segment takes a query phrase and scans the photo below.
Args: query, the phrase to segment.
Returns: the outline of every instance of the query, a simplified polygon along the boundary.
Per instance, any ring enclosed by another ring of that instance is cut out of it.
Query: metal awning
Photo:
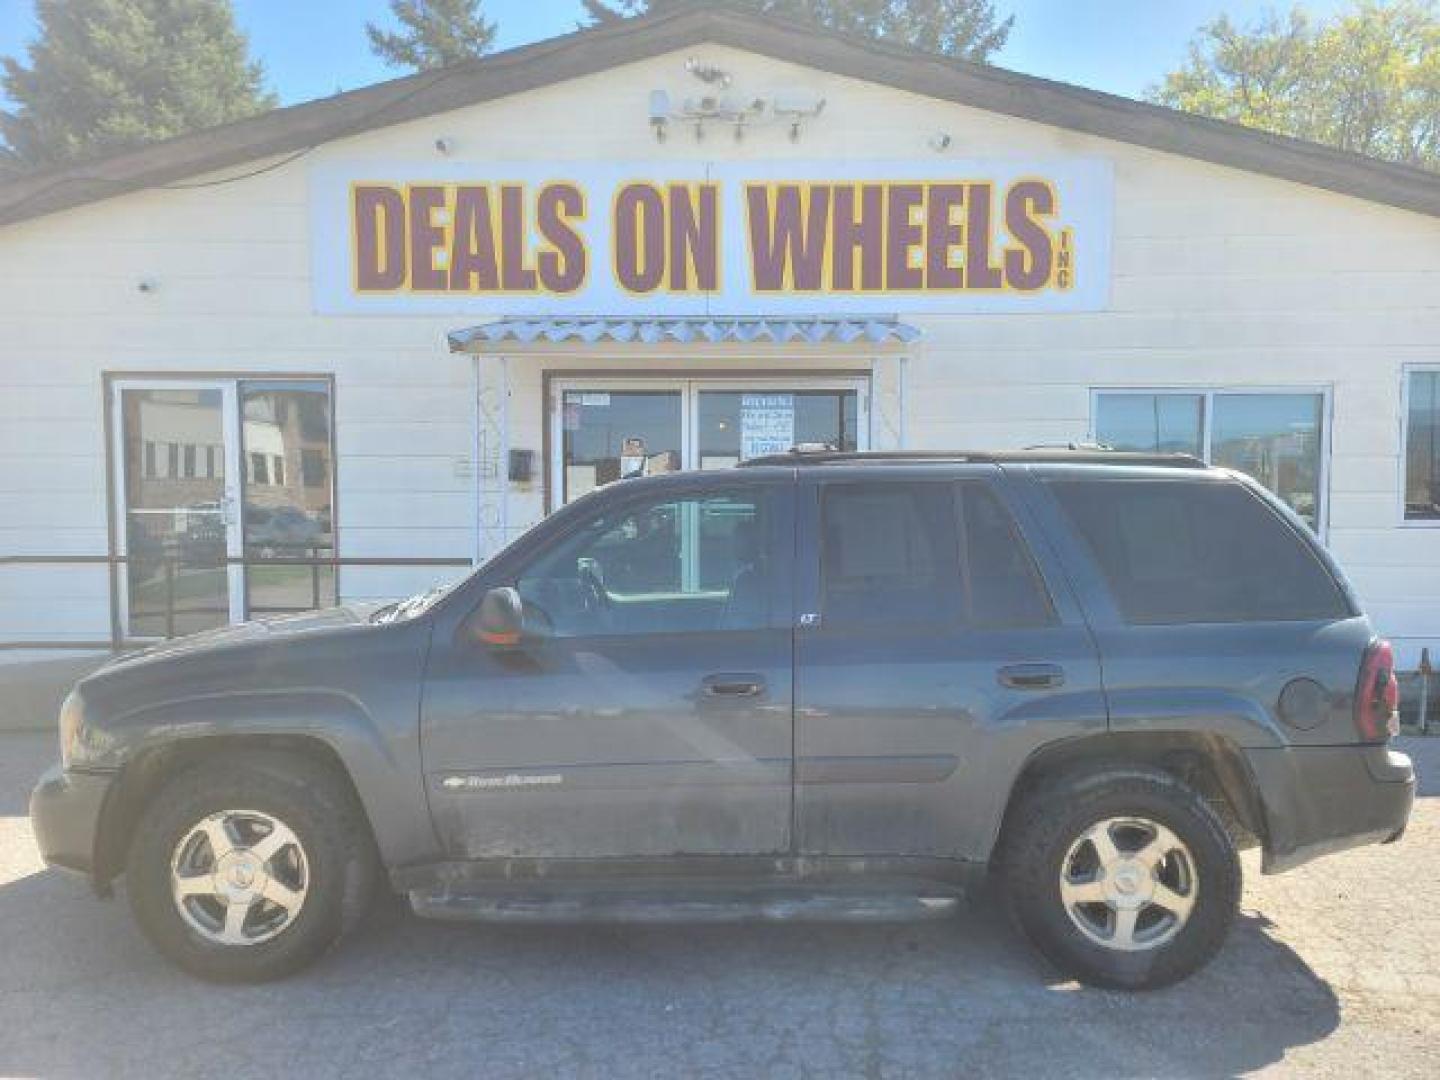
[[[893,317],[860,316],[849,318],[720,318],[710,317],[637,319],[617,318],[568,319],[506,318],[448,334],[451,352],[477,353],[486,351],[487,346],[509,344],[533,345],[574,343],[703,344],[759,343],[778,344],[905,344],[919,339],[921,331]]]

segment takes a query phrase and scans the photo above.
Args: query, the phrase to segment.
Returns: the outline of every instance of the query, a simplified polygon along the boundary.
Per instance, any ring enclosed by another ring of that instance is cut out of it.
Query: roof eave
[[[1379,161],[1332,148],[1031,76],[878,43],[859,43],[841,35],[745,12],[692,5],[573,33],[434,72],[426,72],[172,139],[99,161],[29,173],[0,184],[0,226],[181,179],[296,152],[362,132],[514,95],[704,43],[723,45],[932,98],[1286,180],[1440,217],[1440,175],[1421,168]]]
[[[234,166],[286,155],[349,136],[522,93],[700,43],[717,13],[683,8],[677,11],[578,31],[447,68],[422,72],[169,139],[102,159],[29,172],[0,183],[0,226]],[[645,33],[637,34],[634,24],[642,23]]]

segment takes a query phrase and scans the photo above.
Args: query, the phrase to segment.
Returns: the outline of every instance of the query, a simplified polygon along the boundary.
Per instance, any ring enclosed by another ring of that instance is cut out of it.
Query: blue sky
[[[1279,5],[1251,0],[997,0],[997,10],[1016,14],[1016,25],[1006,48],[996,61],[1003,67],[1134,97],[1184,59],[1186,44],[1196,28],[1223,12],[1244,23]],[[269,84],[286,105],[375,82],[396,74],[370,54],[364,31],[365,22],[388,20],[386,0],[234,0],[238,19],[250,38],[252,53],[264,62]],[[577,26],[581,8],[579,0],[485,0],[485,12],[500,26],[499,47],[504,48],[566,32]],[[35,31],[32,0],[0,0],[0,55],[20,55]],[[1348,6],[1347,0],[1309,0],[1303,5],[1318,17]]]

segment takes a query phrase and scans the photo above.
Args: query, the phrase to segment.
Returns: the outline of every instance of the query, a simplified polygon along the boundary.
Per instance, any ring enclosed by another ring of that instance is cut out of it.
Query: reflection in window
[[[1320,442],[1322,398],[1314,394],[1215,394],[1211,442],[1211,463],[1246,473],[1277,494],[1314,529],[1318,520],[1322,450]]]
[[[247,610],[252,616],[331,606],[336,603],[336,571],[331,565],[265,565],[266,561],[328,558],[335,556],[332,522],[330,399],[328,384],[292,381],[245,381],[240,384],[241,431],[245,458],[250,464],[243,494],[243,534],[247,565]]]
[[[302,482],[306,487],[322,487],[328,484],[329,477],[328,470],[328,453],[312,447],[306,447],[301,450]]]
[[[1094,428],[1096,440],[1115,449],[1151,452],[1184,452],[1208,458],[1209,463],[1247,473],[1276,494],[1314,529],[1318,529],[1323,458],[1323,395],[1308,393],[1190,392],[1162,393],[1101,392],[1096,395]]]
[[[1118,450],[1154,453],[1186,453],[1199,456],[1203,453],[1202,427],[1203,399],[1199,394],[1147,394],[1113,393],[1098,396],[1096,406],[1096,436],[1099,441]]]
[[[1406,520],[1440,520],[1440,370],[1412,371],[1408,375],[1404,491]]]
[[[620,479],[677,471],[680,467],[681,433],[681,393],[669,391],[566,391],[563,396],[564,499],[569,502],[600,486]]]
[[[222,482],[179,467],[181,445],[219,444],[223,438],[223,397],[218,389],[127,389],[122,390],[120,420],[124,449],[125,584],[129,634],[141,637],[160,637],[191,633],[223,625],[230,620]]]
[[[774,567],[774,495],[763,490],[734,495],[719,494],[641,504],[604,513],[580,528],[521,573],[517,585],[528,612],[558,638],[607,634],[648,634],[765,628],[788,611],[788,601],[777,592],[789,578]]]
[[[787,451],[799,443],[831,446],[844,452],[857,449],[857,422],[858,394],[852,390],[807,390],[776,392],[720,391],[701,390],[698,395],[697,440],[699,469],[726,468],[746,458]]]

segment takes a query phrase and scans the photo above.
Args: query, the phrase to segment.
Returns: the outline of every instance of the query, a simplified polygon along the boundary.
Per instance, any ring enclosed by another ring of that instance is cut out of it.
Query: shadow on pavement
[[[1256,916],[1243,916],[1223,953],[1206,971],[1173,989],[1145,995],[1106,993],[1063,983],[1013,935],[997,903],[984,898],[957,921],[899,925],[769,925],[610,927],[508,927],[425,923],[406,914],[399,902],[385,904],[367,929],[314,969],[284,983],[262,987],[207,987],[167,968],[140,937],[123,902],[99,903],[80,884],[46,871],[0,887],[0,917],[6,959],[0,977],[0,1074],[89,1075],[224,1073],[229,1077],[271,1076],[278,1061],[286,1072],[325,1076],[369,1072],[507,1076],[578,1072],[604,1076],[647,1075],[892,1072],[927,1075],[1233,1075],[1278,1062],[1290,1049],[1323,1039],[1340,1021],[1336,995]]]

